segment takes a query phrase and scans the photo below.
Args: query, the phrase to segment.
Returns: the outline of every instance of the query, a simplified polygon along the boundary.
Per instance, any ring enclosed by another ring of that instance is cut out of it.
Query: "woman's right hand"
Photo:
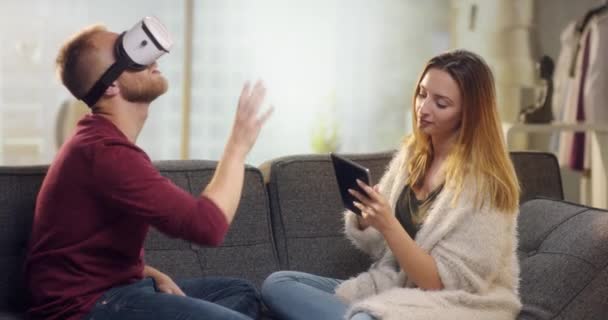
[[[247,82],[243,88],[240,96],[233,126],[228,143],[227,148],[238,153],[243,157],[247,155],[256,141],[262,126],[270,116],[274,108],[269,108],[264,114],[258,116],[259,110],[261,105],[264,100],[266,94],[266,90],[261,81],[257,81],[252,90],[250,90],[250,86]]]

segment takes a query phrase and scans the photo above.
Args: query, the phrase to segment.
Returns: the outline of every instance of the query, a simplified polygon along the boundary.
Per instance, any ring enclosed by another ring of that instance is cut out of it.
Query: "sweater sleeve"
[[[169,236],[182,238],[203,245],[217,246],[222,242],[228,228],[227,220],[219,207],[211,199],[204,197],[195,197],[177,186],[168,179],[162,176],[159,171],[155,168],[145,153],[136,147],[121,143],[107,143],[96,149],[92,164],[93,184],[93,190],[109,208],[130,215],[135,215]]]
[[[372,227],[368,227],[362,231],[359,227],[357,216],[358,215],[348,210],[344,212],[345,229],[345,233],[348,239],[358,248],[369,255],[375,260],[377,260],[381,258],[387,246],[381,233],[376,229]],[[395,183],[395,177],[403,163],[405,155],[403,150],[395,155],[389,164],[379,183],[380,192],[388,199],[390,198],[390,193],[394,183]]]

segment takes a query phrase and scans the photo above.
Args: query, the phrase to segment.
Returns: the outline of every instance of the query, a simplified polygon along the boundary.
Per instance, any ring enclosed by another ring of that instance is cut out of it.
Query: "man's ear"
[[[115,81],[105,90],[104,94],[105,96],[112,97],[118,94],[119,94],[120,90],[117,81]]]

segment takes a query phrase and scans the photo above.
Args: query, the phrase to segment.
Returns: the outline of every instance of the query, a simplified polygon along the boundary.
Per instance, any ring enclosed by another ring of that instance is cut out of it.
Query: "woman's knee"
[[[299,274],[301,274],[300,272],[292,271],[278,271],[274,272],[265,279],[264,283],[272,283],[286,281],[293,281],[295,277]]]
[[[283,284],[287,282],[297,281],[295,276],[300,272],[288,271],[277,271],[268,276],[264,281],[262,285],[261,292],[262,296],[268,296],[274,289],[278,285]]]

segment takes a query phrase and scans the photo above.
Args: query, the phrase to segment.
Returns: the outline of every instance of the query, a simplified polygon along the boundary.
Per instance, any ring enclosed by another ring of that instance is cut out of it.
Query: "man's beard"
[[[150,77],[146,75],[146,77],[139,77],[135,73],[130,77],[124,77],[118,81],[118,85],[125,100],[135,103],[150,103],[158,97],[166,92],[168,88],[168,84],[166,79],[162,75],[158,75],[158,77]]]

